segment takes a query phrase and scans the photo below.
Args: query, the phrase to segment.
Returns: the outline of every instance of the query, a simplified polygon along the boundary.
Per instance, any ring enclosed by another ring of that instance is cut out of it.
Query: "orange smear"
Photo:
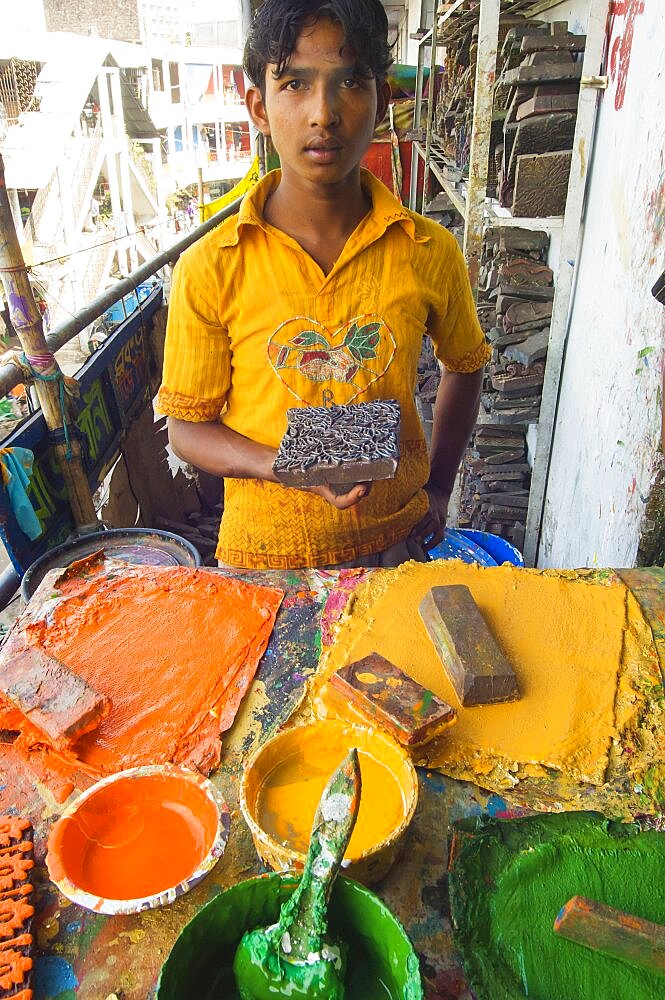
[[[49,840],[48,866],[51,876],[61,882],[66,878],[78,888],[105,899],[134,899],[155,894],[176,886],[194,873],[212,846],[217,828],[217,814],[214,805],[198,786],[173,776],[144,775],[121,779],[94,793],[70,816],[64,817],[55,827]]]
[[[207,773],[218,764],[221,750],[219,734],[229,728],[267,645],[282,596],[280,590],[255,586],[209,572],[184,568],[130,566],[96,576],[58,581],[61,600],[45,617],[32,620],[12,636],[12,648],[38,643],[111,700],[111,712],[94,731],[81,738],[67,755],[48,753],[48,765],[56,772],[82,770],[95,778],[130,767],[171,761],[192,765]],[[23,735],[14,746],[20,752],[30,752],[36,742],[22,725]],[[41,771],[50,785],[48,772]]]

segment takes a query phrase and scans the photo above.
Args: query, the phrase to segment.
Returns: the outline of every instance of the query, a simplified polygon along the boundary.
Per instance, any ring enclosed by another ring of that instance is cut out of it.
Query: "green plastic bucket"
[[[235,951],[244,932],[258,926],[270,925],[277,920],[281,904],[290,896],[298,881],[289,875],[270,874],[242,882],[214,897],[183,929],[162,968],[157,991],[157,1000],[181,1000],[185,997],[195,997],[199,1000],[238,1000],[232,969]],[[423,996],[417,956],[402,926],[378,897],[359,883],[340,877],[336,881],[329,909],[330,932],[348,942],[349,950],[346,983],[346,1000],[422,1000]]]

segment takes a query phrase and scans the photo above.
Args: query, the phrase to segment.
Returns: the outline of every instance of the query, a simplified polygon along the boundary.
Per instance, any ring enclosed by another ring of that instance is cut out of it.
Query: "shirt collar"
[[[372,199],[373,208],[365,220],[365,225],[369,231],[364,234],[366,238],[377,239],[393,224],[400,224],[407,235],[415,242],[427,242],[429,238],[416,223],[419,217],[405,208],[393,195],[382,182],[369,171],[363,168],[361,172],[362,185],[369,192]],[[222,246],[238,245],[241,226],[254,225],[263,229],[267,229],[263,214],[263,208],[268,198],[278,185],[281,174],[281,170],[273,170],[264,176],[243,198],[236,220],[236,225],[229,228],[219,241]]]

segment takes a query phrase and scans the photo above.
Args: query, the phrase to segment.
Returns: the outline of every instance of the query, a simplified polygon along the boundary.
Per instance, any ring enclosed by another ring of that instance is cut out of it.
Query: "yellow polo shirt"
[[[451,372],[473,372],[482,367],[491,353],[478,323],[464,260],[453,236],[437,224],[405,209],[373,175],[363,170],[362,182],[374,205],[349,238],[328,276],[295,240],[264,222],[262,208],[279,181],[279,171],[269,173],[244,199],[238,212],[183,253],[175,269],[169,307],[163,378],[157,405],[158,411],[187,421],[219,421],[249,438],[277,449],[286,428],[288,407],[398,398],[402,414],[399,466],[394,480],[375,482],[369,496],[352,509],[341,512],[313,493],[255,479],[227,479],[216,558],[240,568],[291,568],[332,564],[363,558],[403,540],[428,508],[423,486],[429,477],[429,462],[422,427],[413,401],[423,334],[431,335],[437,356]]]

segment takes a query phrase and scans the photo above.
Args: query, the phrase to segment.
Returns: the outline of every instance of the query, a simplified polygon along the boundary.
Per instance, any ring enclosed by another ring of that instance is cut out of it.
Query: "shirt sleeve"
[[[433,342],[436,356],[449,371],[457,373],[472,373],[482,368],[491,356],[491,349],[480,326],[471,289],[465,260],[455,240],[452,236],[448,252],[441,254],[442,263],[440,272],[434,283],[434,295],[428,323],[428,332]]]
[[[231,379],[231,350],[227,332],[220,320],[219,297],[220,293],[219,280],[209,259],[201,261],[198,254],[185,253],[179,260],[174,270],[169,304],[162,381],[156,404],[158,412],[192,422],[216,420],[224,409]]]

